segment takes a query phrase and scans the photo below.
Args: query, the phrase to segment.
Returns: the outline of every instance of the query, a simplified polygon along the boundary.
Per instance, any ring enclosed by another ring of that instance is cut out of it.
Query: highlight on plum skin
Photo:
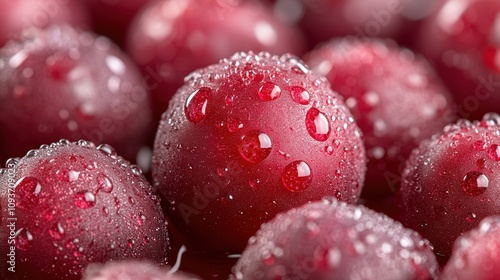
[[[241,253],[248,239],[262,223],[268,221],[278,213],[328,195],[352,203],[357,201],[363,185],[366,163],[361,134],[350,113],[337,93],[333,92],[325,78],[313,73],[299,60],[292,55],[274,56],[267,53],[255,54],[251,52],[236,54],[215,64],[192,73],[173,98],[168,110],[164,114],[156,137],[153,161],[153,175],[154,185],[165,200],[165,210],[175,226],[189,239],[188,249],[204,253],[223,255]]]
[[[363,138],[367,152],[368,164],[366,180],[362,196],[371,199],[378,199],[393,195],[400,186],[400,175],[406,159],[414,148],[423,140],[433,135],[456,118],[452,110],[453,98],[433,69],[424,58],[407,49],[399,47],[394,41],[366,38],[347,37],[333,40],[319,46],[304,56],[304,60],[314,71],[325,76],[331,84],[333,89],[345,98],[346,103],[363,133]]]
[[[453,244],[458,237],[477,226],[483,218],[500,212],[500,204],[497,199],[500,194],[499,184],[500,136],[500,117],[493,112],[484,116],[482,120],[472,122],[465,120],[461,120],[454,124],[448,125],[443,131],[424,141],[413,151],[406,164],[403,174],[403,179],[399,195],[400,203],[400,218],[403,224],[419,232],[433,244],[435,252],[443,263],[448,259],[452,251]]]
[[[4,160],[24,154],[26,151],[63,138],[73,141],[84,139],[98,143],[109,143],[124,157],[134,161],[139,150],[143,145],[152,129],[152,114],[148,91],[143,86],[143,79],[137,67],[128,57],[107,39],[88,32],[80,31],[66,26],[53,26],[45,30],[37,29],[27,30],[20,41],[12,42],[0,50],[0,136],[1,140],[0,159]]]
[[[338,279],[438,279],[439,267],[429,242],[413,231],[405,228],[398,222],[362,206],[350,205],[328,197],[322,201],[310,203],[277,215],[273,220],[262,225],[256,235],[250,238],[247,247],[233,269],[232,279],[313,279],[317,280]]]
[[[151,2],[136,16],[130,27],[127,38],[127,51],[142,70],[148,87],[152,93],[155,115],[158,120],[163,112],[167,109],[169,101],[183,82],[184,77],[196,69],[207,66],[238,51],[267,51],[271,53],[281,54],[289,52],[298,55],[305,53],[305,45],[303,35],[296,27],[288,25],[274,17],[270,9],[261,5],[257,1],[227,0],[162,0]]]
[[[118,156],[112,147],[106,144],[96,147],[93,143],[82,140],[77,143],[66,140],[61,141],[28,152],[24,157],[10,159],[0,171],[1,236],[8,236],[12,242],[0,242],[0,252],[5,256],[14,250],[15,257],[14,263],[16,279],[53,279],[80,280],[82,271],[89,263],[134,259],[148,260],[159,265],[166,264],[170,247],[167,227],[159,202],[150,185],[142,175],[141,169]],[[3,260],[0,264],[0,279],[11,279],[12,272],[7,269],[13,265]],[[15,190],[15,200],[8,194]],[[16,218],[14,225],[12,220],[12,216]]]

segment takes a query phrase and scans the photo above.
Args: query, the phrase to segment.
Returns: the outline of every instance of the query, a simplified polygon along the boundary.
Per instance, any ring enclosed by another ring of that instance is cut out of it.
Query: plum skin
[[[353,203],[357,200],[363,184],[366,161],[360,133],[352,117],[337,94],[332,91],[324,78],[312,73],[294,58],[287,55],[280,58],[268,54],[238,53],[232,58],[200,70],[189,76],[185,85],[176,93],[163,117],[156,137],[153,161],[153,175],[154,185],[165,200],[165,211],[175,225],[190,241],[190,247],[200,252],[218,254],[240,253],[249,237],[256,231],[261,224],[280,212],[327,195],[335,196],[341,200]],[[246,141],[245,136],[258,134],[272,143],[270,151],[255,150],[262,152],[251,155],[258,162],[251,162],[241,155],[241,143]],[[316,107],[329,123],[329,136],[325,139],[320,135],[312,136],[307,125],[307,116],[316,116]],[[198,102],[205,115],[198,123],[187,120],[185,109],[187,100]],[[282,90],[281,94],[273,100],[261,100],[258,93],[269,82]],[[297,86],[306,92],[310,99],[307,104],[292,94]],[[202,104],[205,99],[189,98],[201,90],[209,91],[206,107]],[[308,176],[294,178],[293,172],[302,172]]]
[[[170,248],[167,228],[158,199],[139,169],[114,153],[113,149],[106,145],[97,149],[92,142],[81,141],[77,144],[65,140],[37,150],[30,151],[24,158],[8,160],[7,169],[1,169],[0,180],[1,226],[0,233],[3,237],[12,235],[11,230],[15,230],[15,279],[80,279],[82,269],[90,263],[126,259],[140,259],[149,260],[160,265],[166,263]],[[4,279],[12,279],[12,274],[7,269],[8,263],[2,261],[0,265],[0,276]],[[13,244],[2,242],[0,250],[4,256],[11,251]],[[16,217],[14,229],[8,228],[9,217]],[[15,200],[8,196],[9,188],[13,188],[15,192]]]

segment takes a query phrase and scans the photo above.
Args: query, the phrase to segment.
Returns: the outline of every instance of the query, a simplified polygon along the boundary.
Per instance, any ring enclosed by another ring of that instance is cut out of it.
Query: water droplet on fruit
[[[105,58],[105,62],[108,67],[114,74],[121,75],[125,73],[126,67],[123,61],[119,58],[115,56],[110,55]]]
[[[269,101],[277,99],[281,94],[281,88],[277,85],[273,83],[269,82],[265,82],[260,88],[258,92],[258,95],[261,100],[265,101]]]
[[[471,213],[468,213],[466,217],[465,218],[465,219],[467,222],[472,223],[476,222],[477,218],[477,215],[475,213],[469,212]]]
[[[129,196],[128,199],[128,200],[131,205],[135,205],[135,201],[134,198]]]
[[[74,60],[72,59],[65,53],[58,52],[48,57],[45,62],[49,73],[52,78],[57,81],[62,81],[74,66]]]
[[[337,268],[340,264],[342,257],[341,251],[339,249],[335,248],[328,250],[328,263],[329,267],[333,269]]]
[[[316,140],[320,141],[324,141],[328,139],[330,131],[330,125],[326,115],[321,112],[315,108],[310,108],[306,115],[306,126],[307,130],[311,137],[312,137]]]
[[[110,145],[106,144],[102,144],[97,147],[98,151],[99,150],[105,154],[109,156],[114,159],[118,158],[117,157],[117,154],[114,149]]]
[[[91,192],[78,192],[75,197],[74,202],[76,206],[82,209],[87,209],[94,206],[96,198],[95,197]]]
[[[16,201],[16,206],[22,209],[28,209],[34,207],[38,202],[39,195],[42,189],[40,182],[36,178],[32,177],[25,177],[20,179],[15,183]]]
[[[19,163],[20,159],[21,158],[9,158],[6,162],[5,166],[7,167],[11,166],[15,166]]]
[[[492,159],[496,161],[500,161],[500,146],[496,144],[492,144],[488,150],[488,153],[491,159]]]
[[[31,150],[27,152],[25,156],[25,158],[30,158],[34,157],[38,155],[38,151],[36,150]]]
[[[489,180],[487,176],[483,173],[475,171],[471,171],[466,174],[464,178],[462,183],[462,187],[463,191],[469,195],[474,196],[484,193],[487,189],[489,185]]]
[[[204,87],[195,91],[187,98],[185,106],[185,113],[186,117],[189,121],[194,123],[198,123],[205,119],[206,115],[206,111],[208,104],[208,100],[212,94],[212,90],[208,88]]]
[[[241,139],[238,148],[240,155],[246,160],[252,163],[258,163],[264,160],[270,153],[272,148],[272,144],[271,140],[268,135],[262,132],[255,130],[246,133]]]
[[[59,223],[53,225],[49,230],[49,234],[50,234],[52,238],[56,239],[60,239],[63,235],[65,231],[61,224],[61,223],[57,222]]]
[[[72,143],[68,140],[66,139],[62,139],[57,142],[62,146],[66,146],[71,144]]]
[[[80,172],[79,172],[72,170],[68,172],[68,176],[69,182],[73,182],[78,180],[79,178]]]
[[[138,176],[142,175],[143,171],[142,170],[139,166],[135,165],[130,165],[130,170],[131,168],[132,173]]]
[[[309,166],[306,162],[302,161],[294,161],[286,166],[281,176],[281,180],[284,187],[288,190],[292,192],[301,192],[305,190],[305,189],[309,187],[312,181],[312,174],[311,170]]]
[[[260,180],[259,179],[253,180],[254,179],[248,181],[249,186],[253,189],[258,189],[260,184]]]
[[[15,243],[15,247],[20,250],[25,251],[29,249],[30,249],[31,245],[32,245],[33,237],[31,233],[26,229],[21,228],[20,230],[16,232]]]
[[[329,146],[325,146],[322,150],[325,154],[329,155],[333,155],[334,153],[334,148],[332,146],[328,145]]]
[[[243,128],[243,124],[239,119],[231,117],[228,117],[227,122],[227,127],[229,132],[235,132],[242,128]]]
[[[293,100],[297,103],[304,105],[305,105],[309,104],[310,100],[310,95],[308,91],[306,91],[303,87],[297,86],[295,86],[290,88],[290,92]]]
[[[97,176],[98,191],[99,190],[101,190],[107,193],[111,193],[113,189],[113,185],[110,179],[105,175],[101,173],[100,172]]]
[[[484,141],[480,140],[473,142],[473,148],[478,151],[481,151],[485,149],[486,147]]]

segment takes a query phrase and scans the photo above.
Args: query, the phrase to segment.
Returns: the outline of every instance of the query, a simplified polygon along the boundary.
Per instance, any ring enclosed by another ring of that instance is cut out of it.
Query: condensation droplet
[[[308,188],[312,181],[312,172],[309,166],[306,162],[302,161],[294,161],[286,166],[281,176],[281,180],[284,187],[288,190],[292,192],[301,192]]]
[[[32,243],[33,239],[33,235],[26,229],[21,228],[21,229],[16,232],[15,243],[15,247],[20,250],[25,251],[31,248]]]
[[[256,130],[254,130],[247,133],[242,137],[238,146],[239,153],[244,159],[252,163],[258,163],[264,160],[270,154],[272,147],[272,143],[270,137],[266,134]]]
[[[478,151],[481,151],[485,149],[486,147],[484,141],[478,140],[473,143],[473,148]]]
[[[60,240],[64,233],[65,232],[63,227],[62,227],[61,223],[57,222],[59,223],[53,225],[49,230],[49,233],[51,237],[58,240],[59,238]]]
[[[227,128],[229,132],[234,132],[238,131],[238,130],[243,128],[243,124],[239,119],[231,117],[230,116],[227,120]]]
[[[489,185],[489,180],[487,176],[483,173],[475,171],[471,171],[466,174],[464,178],[462,183],[462,187],[465,193],[469,195],[474,196],[484,193],[487,189]]]
[[[98,151],[99,150],[105,154],[109,156],[114,159],[118,158],[117,157],[117,154],[114,149],[110,145],[106,144],[102,144],[97,147]]]
[[[142,175],[143,171],[142,170],[139,166],[135,165],[130,165],[130,170],[131,168],[132,173],[138,176]]]
[[[304,89],[303,87],[298,86],[294,86],[290,88],[290,92],[293,100],[297,103],[304,105],[305,105],[309,104],[310,100],[310,96],[309,92]]]
[[[496,161],[500,161],[500,146],[496,144],[492,144],[488,150],[488,154],[490,157],[492,159]]]
[[[40,182],[36,178],[32,177],[23,177],[16,182],[14,186],[16,195],[16,206],[22,209],[29,209],[33,207],[38,203],[39,195],[42,189]]]
[[[107,193],[111,193],[113,189],[113,185],[110,179],[105,175],[101,173],[100,172],[97,176],[98,191],[99,190],[101,190]]]
[[[189,121],[194,123],[198,123],[205,119],[206,115],[206,110],[208,105],[208,101],[213,91],[209,88],[204,87],[195,91],[187,98],[185,106],[185,113],[186,117]]]
[[[277,85],[273,83],[269,82],[265,82],[260,88],[258,92],[258,95],[261,100],[265,101],[269,101],[277,99],[281,94],[281,88]]]
[[[476,214],[471,212],[470,214],[469,212],[465,218],[466,221],[470,223],[472,223],[476,222],[477,218],[477,215]]]
[[[76,206],[82,209],[86,209],[94,206],[96,198],[95,197],[91,192],[78,192],[75,197],[74,202]]]
[[[324,141],[328,139],[330,131],[330,125],[326,115],[321,112],[315,108],[310,108],[306,115],[306,126],[307,130],[311,137],[312,137],[316,140],[320,141]]]

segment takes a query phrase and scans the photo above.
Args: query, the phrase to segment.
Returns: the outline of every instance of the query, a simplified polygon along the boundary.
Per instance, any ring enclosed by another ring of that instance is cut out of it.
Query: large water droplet
[[[20,230],[16,232],[15,243],[15,247],[20,250],[25,251],[31,248],[33,237],[31,233],[26,229],[20,229]]]
[[[284,187],[288,190],[292,192],[301,192],[305,190],[305,189],[309,187],[312,181],[312,172],[309,166],[306,162],[302,161],[295,161],[286,166],[281,176],[281,180]]]
[[[491,159],[492,159],[496,161],[500,161],[500,146],[496,144],[492,144],[488,150],[488,153]]]
[[[94,206],[95,205],[95,201],[96,199],[93,193],[89,192],[78,192],[75,197],[74,202],[76,206],[82,209],[86,209]]]
[[[15,185],[16,199],[16,206],[22,209],[29,209],[35,206],[38,202],[39,195],[42,189],[40,182],[36,178],[32,177],[25,177],[18,180]]]
[[[98,190],[101,190],[107,193],[111,193],[113,189],[113,185],[110,179],[105,175],[101,173],[100,172],[97,176]]]
[[[462,183],[462,187],[465,193],[469,195],[474,196],[484,193],[487,189],[489,185],[489,180],[485,174],[480,172],[475,171],[471,171],[466,174],[464,178]]]
[[[310,100],[310,95],[308,91],[306,91],[303,87],[297,86],[295,86],[290,88],[290,92],[293,100],[298,103],[304,105],[305,105],[309,104]]]
[[[205,119],[206,115],[206,110],[208,105],[208,101],[213,91],[209,88],[204,87],[195,91],[187,98],[185,106],[185,113],[186,117],[189,121],[194,123],[198,123]]]
[[[277,85],[271,82],[265,82],[260,88],[258,94],[259,98],[264,101],[269,101],[277,99],[281,94],[281,88]]]
[[[272,148],[272,144],[271,140],[268,135],[262,132],[255,130],[246,133],[241,139],[238,148],[240,155],[246,160],[252,163],[258,163],[264,160],[270,153]]]
[[[316,140],[320,141],[324,141],[328,139],[330,131],[330,125],[326,115],[321,112],[317,109],[313,107],[307,112],[306,117],[306,126],[307,130],[311,137],[312,137]]]
[[[118,158],[117,157],[117,154],[114,149],[110,145],[106,144],[102,144],[97,147],[98,151],[99,150],[105,154],[109,156],[114,159]]]

